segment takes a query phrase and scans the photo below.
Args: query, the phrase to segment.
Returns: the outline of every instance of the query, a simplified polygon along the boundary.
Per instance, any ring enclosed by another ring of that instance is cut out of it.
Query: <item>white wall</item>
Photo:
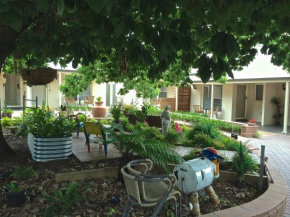
[[[174,86],[171,86],[167,87],[167,98],[176,98],[176,87]]]
[[[254,97],[255,91],[255,84],[248,84],[247,87],[247,97],[246,104],[247,102],[246,114],[246,118],[249,119],[253,119],[253,117],[256,121],[257,122],[261,122],[262,120],[262,101],[256,101],[254,100],[255,96]],[[265,88],[264,89],[265,91]]]
[[[234,85],[232,84],[224,84],[222,90],[222,109],[220,119],[228,121],[232,121],[233,109],[233,99],[234,93],[233,88],[234,90]]]
[[[190,111],[193,112],[194,112],[193,104],[194,105],[200,105],[202,106],[203,88],[204,85],[199,84],[197,85],[193,85],[197,88],[195,90],[192,85],[191,88],[191,92],[190,107]]]
[[[123,96],[119,94],[118,93],[123,86],[123,84],[119,83],[117,84],[116,85],[116,89],[117,99],[122,99],[124,104],[131,104],[132,100],[135,102],[137,101],[138,104],[142,104],[142,99],[138,99],[136,96],[136,91],[134,90],[130,90],[127,94]]]
[[[94,80],[91,86],[91,92],[92,96],[96,97],[94,99],[96,102],[96,98],[100,96],[102,97],[102,101],[105,103],[103,104],[105,107],[106,103],[106,85],[105,83],[99,84],[95,83],[95,82]]]
[[[60,98],[59,91],[59,77],[58,75],[58,79],[52,81],[51,83],[47,84],[47,105],[48,105],[54,108],[58,108],[60,107],[59,102],[59,96]],[[63,104],[64,106],[64,101]],[[41,103],[40,101],[39,103]]]

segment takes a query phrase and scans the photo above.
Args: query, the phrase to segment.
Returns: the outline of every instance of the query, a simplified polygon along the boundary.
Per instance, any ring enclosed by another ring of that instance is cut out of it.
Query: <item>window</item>
[[[254,100],[258,101],[262,101],[263,99],[263,85],[255,85],[255,96]]]
[[[222,85],[215,85],[214,88],[214,107],[219,107],[219,111],[221,111],[222,105]],[[203,108],[206,110],[209,110],[211,107],[211,85],[205,85],[204,88],[203,104]]]
[[[159,95],[159,98],[167,98],[167,88],[165,87],[161,87]]]

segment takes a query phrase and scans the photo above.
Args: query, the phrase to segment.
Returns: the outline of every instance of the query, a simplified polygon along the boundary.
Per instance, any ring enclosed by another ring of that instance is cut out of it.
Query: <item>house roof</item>
[[[264,55],[259,52],[253,62],[251,62],[248,66],[243,68],[243,70],[239,71],[235,71],[233,72],[234,76],[234,80],[228,77],[228,82],[232,83],[245,82],[249,81],[250,82],[259,81],[263,82],[264,81],[281,81],[290,80],[290,74],[281,67],[276,66],[271,63],[271,56],[267,55]],[[197,70],[192,70],[192,73],[190,77],[193,82],[197,82],[197,83],[201,82],[201,79],[196,76]],[[213,82],[212,78],[209,82]]]
[[[51,62],[52,63],[47,64],[50,65],[48,66],[59,71],[75,72],[76,72],[77,69],[75,69],[72,67],[72,63],[70,63],[65,67],[64,68],[60,66],[60,64],[55,65],[55,64]]]

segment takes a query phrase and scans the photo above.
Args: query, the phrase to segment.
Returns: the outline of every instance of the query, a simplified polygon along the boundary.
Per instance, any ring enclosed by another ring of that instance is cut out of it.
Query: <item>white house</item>
[[[219,119],[230,121],[237,121],[254,119],[262,125],[275,125],[276,119],[272,117],[276,113],[276,108],[270,101],[272,97],[277,97],[281,100],[282,106],[281,111],[283,115],[280,120],[280,124],[283,125],[283,133],[287,133],[287,126],[290,126],[289,102],[290,82],[290,74],[288,73],[280,67],[274,66],[270,61],[270,57],[259,53],[256,57],[256,59],[241,71],[234,71],[234,79],[230,79],[224,84],[217,83],[211,80],[204,85],[201,80],[192,73],[191,78],[194,84],[183,88],[172,88],[164,89],[163,96],[168,95],[173,95],[172,99],[175,99],[175,110],[194,111],[194,105],[199,105],[206,111],[210,111],[213,115],[213,108],[219,107]]]
[[[43,102],[47,105],[57,108],[65,104],[65,98],[63,94],[59,91],[59,85],[65,82],[64,78],[68,75],[77,71],[70,66],[63,69],[59,66],[50,65],[50,67],[57,69],[57,78],[50,83],[46,85],[33,86],[31,87],[27,86],[24,81],[19,74],[6,74],[2,72],[0,75],[0,98],[2,103],[2,107],[4,107],[4,100],[8,108],[23,108],[23,97],[25,94],[25,99],[34,99],[38,98],[38,106]],[[141,99],[137,99],[135,91],[131,91],[124,96],[120,96],[118,93],[121,88],[122,88],[123,84],[119,83],[97,84],[96,82],[92,82],[88,89],[79,95],[78,97],[82,102],[86,96],[92,96],[96,97],[101,96],[106,106],[110,106],[119,100],[123,100],[124,103],[129,104],[133,101],[137,102]],[[25,100],[25,105],[30,106],[35,105],[35,101],[29,101]]]

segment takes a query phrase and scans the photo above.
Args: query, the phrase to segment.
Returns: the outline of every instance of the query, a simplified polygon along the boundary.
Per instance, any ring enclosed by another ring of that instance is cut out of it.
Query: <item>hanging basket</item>
[[[35,69],[22,69],[20,73],[23,79],[23,80],[27,81],[28,85],[44,85],[48,84],[54,80],[55,79],[57,79],[57,70],[50,68],[39,68]]]

